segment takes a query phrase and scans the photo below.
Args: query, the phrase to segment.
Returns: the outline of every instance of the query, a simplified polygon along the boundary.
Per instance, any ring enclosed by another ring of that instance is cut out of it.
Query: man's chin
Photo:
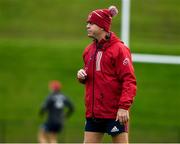
[[[93,38],[95,37],[89,34],[87,35],[89,38]]]

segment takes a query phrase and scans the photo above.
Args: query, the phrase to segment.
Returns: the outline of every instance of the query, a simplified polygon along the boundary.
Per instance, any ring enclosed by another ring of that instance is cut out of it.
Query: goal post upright
[[[121,22],[121,38],[124,43],[128,46],[129,46],[129,42],[130,28],[130,0],[122,0],[122,8],[121,15],[122,13]]]

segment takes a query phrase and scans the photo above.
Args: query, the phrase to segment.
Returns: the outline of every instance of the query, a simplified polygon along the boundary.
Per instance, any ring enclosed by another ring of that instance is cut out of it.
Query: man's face
[[[88,37],[95,38],[95,39],[100,35],[103,30],[103,29],[98,26],[95,24],[89,22],[88,24],[87,22],[86,30],[87,28]]]

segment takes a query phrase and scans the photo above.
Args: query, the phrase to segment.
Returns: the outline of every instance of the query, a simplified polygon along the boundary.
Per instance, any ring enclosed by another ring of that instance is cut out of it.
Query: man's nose
[[[90,28],[90,24],[88,23],[86,26],[87,29]]]

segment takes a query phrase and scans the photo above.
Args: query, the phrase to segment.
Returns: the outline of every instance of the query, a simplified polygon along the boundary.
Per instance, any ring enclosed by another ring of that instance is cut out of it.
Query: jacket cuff
[[[85,84],[86,79],[79,79],[77,78],[80,83]]]
[[[129,107],[121,105],[120,104],[119,108],[127,110],[129,110]]]

